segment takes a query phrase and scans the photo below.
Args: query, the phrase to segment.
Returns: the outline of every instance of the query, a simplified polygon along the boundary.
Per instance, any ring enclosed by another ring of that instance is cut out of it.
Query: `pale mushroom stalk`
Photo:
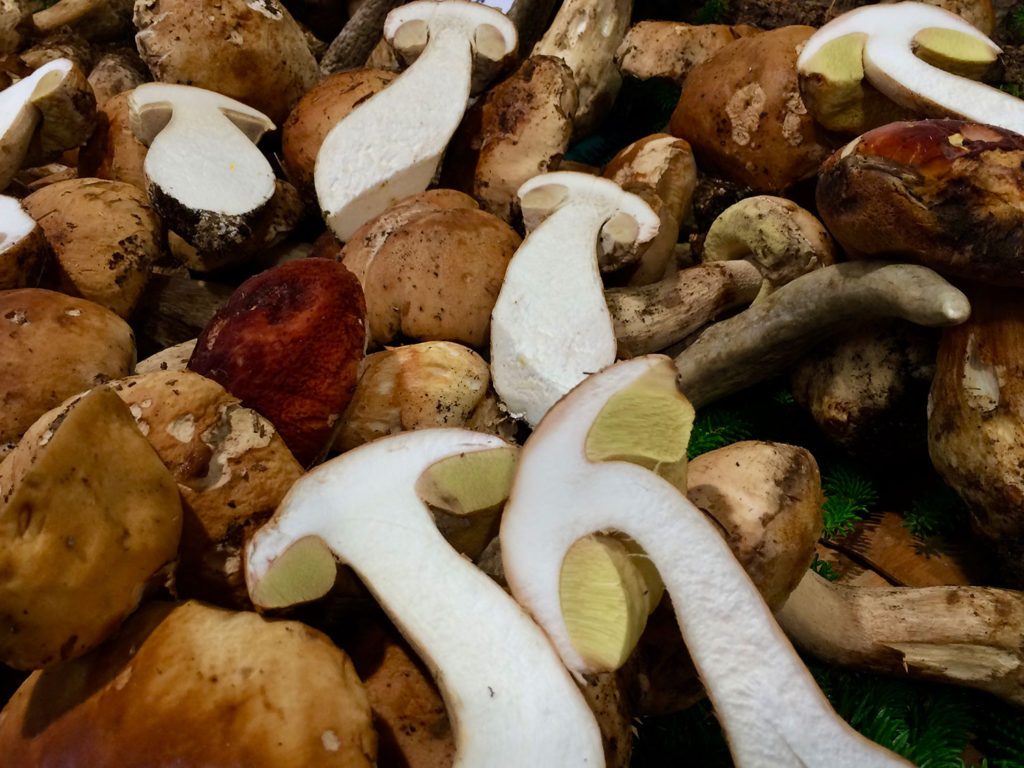
[[[916,265],[868,261],[838,263],[803,275],[735,316],[712,325],[675,358],[682,389],[696,408],[770,377],[795,362],[814,345],[833,334],[875,317],[898,317],[925,326],[955,325],[967,319],[971,306],[963,293],[930,269]]]
[[[274,124],[262,113],[242,103],[215,92],[189,86],[163,83],[150,83],[135,88],[129,97],[131,128],[137,139],[149,146],[144,165],[151,202],[171,228],[201,251],[214,252],[239,245],[251,236],[253,222],[269,203],[275,191],[274,174],[269,162],[255,144],[265,132],[274,128]]]
[[[1019,133],[1024,132],[1024,102],[997,89],[940,69],[914,54],[914,45],[917,37],[926,30],[959,33],[994,60],[1000,49],[974,26],[950,11],[918,2],[866,6],[846,13],[820,28],[807,42],[798,58],[797,67],[802,76],[821,69],[823,59],[814,60],[823,47],[847,35],[855,35],[863,39],[863,71],[869,82],[897,104],[935,116],[957,116],[983,123],[1000,126]]]
[[[770,611],[716,528],[677,487],[629,459],[637,445],[658,442],[658,410],[650,404],[670,395],[678,398],[670,358],[652,356],[624,362],[589,377],[550,410],[524,445],[500,534],[505,574],[513,594],[546,631],[568,667],[577,675],[589,671],[570,641],[560,605],[558,583],[564,555],[576,540],[596,531],[621,530],[638,543],[656,567],[669,593],[680,629],[726,733],[737,766],[788,767],[830,765],[846,768],[910,765],[862,737],[834,713],[816,683],[772,618]],[[615,419],[625,457],[610,455],[604,461],[590,459],[592,431],[604,411],[616,397],[635,404],[631,418]],[[662,395],[645,401],[655,390]],[[624,435],[631,425],[631,440]]]
[[[417,495],[415,488],[420,475],[431,465],[453,455],[506,447],[499,438],[462,430],[448,429],[409,432],[385,438],[352,450],[310,472],[295,484],[269,524],[256,533],[247,550],[247,580],[254,602],[267,607],[285,604],[310,587],[274,591],[287,577],[288,564],[301,568],[320,563],[333,581],[334,555],[353,568],[434,674],[447,704],[458,752],[454,765],[462,768],[603,766],[603,748],[595,717],[543,633],[498,585],[455,551],[441,536],[425,503]],[[289,558],[295,545],[308,550],[300,556]],[[466,625],[473,627],[473,642],[466,644]]]
[[[810,570],[775,616],[796,646],[826,662],[881,672],[978,688],[1019,706],[1024,705],[1024,594],[1011,590],[983,587],[949,586],[921,587],[861,587],[830,582]]]
[[[392,11],[385,22],[384,35],[403,56],[416,60],[396,81],[341,120],[326,136],[317,155],[313,181],[323,214],[330,229],[343,242],[349,239],[358,227],[397,201],[426,189],[435,175],[443,153],[463,115],[473,86],[483,84],[516,48],[516,28],[500,11],[461,0],[417,0]]]
[[[520,187],[519,195],[527,227],[547,215],[530,233],[512,258],[492,313],[491,330],[491,356],[493,385],[511,412],[535,425],[551,405],[589,374],[615,361],[616,339],[598,267],[599,254],[618,247],[633,248],[655,237],[659,223],[657,215],[639,197],[625,192],[613,182],[573,171],[538,175]]]

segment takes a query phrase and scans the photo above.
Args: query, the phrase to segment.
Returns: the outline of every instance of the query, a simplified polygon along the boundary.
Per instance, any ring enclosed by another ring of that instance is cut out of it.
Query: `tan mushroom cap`
[[[138,430],[126,406],[111,393],[101,388],[40,417],[0,466],[0,654],[0,661],[19,669],[40,667],[81,655],[110,636],[124,618],[135,609],[156,572],[175,556],[182,527],[182,510],[177,488],[163,464]]]
[[[42,289],[28,288],[0,292],[0,400],[0,442],[18,439],[37,418],[69,397],[103,382],[128,375],[135,361],[134,337],[130,326],[114,313],[93,302]]]
[[[155,768],[244,765],[248,768],[281,768],[285,766],[317,766],[321,768],[369,768],[376,763],[376,739],[366,694],[347,656],[319,632],[295,621],[269,621],[253,613],[237,613],[189,602],[176,607],[151,602],[114,641],[89,656],[30,677],[0,715],[0,748],[10,765],[44,765],[47,755],[62,754],[73,764],[98,768],[145,765]]]
[[[55,254],[59,267],[59,289],[67,293],[81,296],[104,306],[123,317],[130,314],[139,298],[159,253],[163,237],[161,220],[151,207],[145,193],[130,183],[99,179],[79,178],[58,182],[41,188],[24,199],[24,207],[40,225]]]
[[[506,222],[479,209],[470,197],[457,192],[437,190],[424,208],[415,197],[397,204],[394,217],[387,211],[358,230],[342,251],[342,261],[360,280],[366,297],[368,326],[372,345],[388,344],[400,334],[415,340],[451,340],[481,349],[487,342],[491,312],[509,262],[522,240]],[[431,204],[441,199],[445,208]]]
[[[129,183],[145,191],[147,186],[143,165],[148,148],[134,136],[130,124],[128,100],[132,91],[126,91],[110,98],[97,112],[98,122],[97,128],[79,154],[79,175],[106,179]]]
[[[122,379],[108,385],[127,403],[141,430],[173,475],[189,514],[183,532],[177,581],[183,593],[234,605],[248,605],[241,565],[241,548],[249,534],[267,519],[303,470],[271,423],[251,409],[245,408],[218,383],[191,371],[158,371]]]

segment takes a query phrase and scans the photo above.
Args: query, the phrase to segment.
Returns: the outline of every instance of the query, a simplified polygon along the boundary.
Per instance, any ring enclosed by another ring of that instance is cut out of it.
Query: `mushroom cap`
[[[99,388],[40,417],[0,466],[0,616],[0,660],[16,668],[35,668],[79,656],[109,637],[127,614],[135,610],[149,581],[176,553],[182,526],[182,509],[177,487],[161,461],[140,433],[127,407],[111,392]]]
[[[0,292],[0,322],[6,331],[0,335],[0,399],[4,404],[0,417],[0,443],[18,439],[37,418],[69,397],[109,379],[122,378],[130,373],[135,361],[134,337],[130,326],[113,312],[93,302],[42,289],[27,288]]]
[[[269,269],[245,281],[205,326],[189,362],[189,368],[218,382],[245,404],[270,420],[302,466],[309,465],[325,453],[356,383],[358,363],[364,355],[366,342],[365,307],[362,289],[354,276],[341,264],[326,259],[306,258]]]
[[[816,196],[819,213],[831,233],[849,255],[861,257],[886,257],[919,262],[944,274],[991,283],[1024,286],[1024,172],[1024,137],[1001,128],[956,120],[928,120],[890,124],[865,133],[826,160],[819,174]]]
[[[110,98],[98,111],[98,126],[79,153],[79,175],[113,180],[132,184],[145,192],[147,186],[144,169],[144,161],[148,150],[145,144],[137,139],[131,129],[129,103],[131,91],[125,91]]]
[[[241,564],[241,550],[249,535],[268,518],[294,482],[302,475],[302,469],[270,422],[241,403],[216,382],[186,369],[131,376],[108,384],[129,407],[140,428],[176,480],[188,513],[182,535],[176,579],[178,594],[205,599],[232,606],[249,607]]]
[[[60,277],[58,283],[60,290],[89,299],[125,317],[131,313],[141,295],[151,270],[159,255],[163,239],[162,223],[143,192],[133,184],[101,179],[77,178],[50,184],[29,195],[22,201],[26,209],[39,223],[57,259]]]
[[[707,61],[694,67],[687,77],[671,120],[671,133],[690,142],[699,161],[713,167],[730,179],[747,185],[757,192],[778,193],[797,181],[813,175],[835,145],[808,112],[801,98],[795,65],[800,46],[816,31],[811,26],[787,26],[733,41]]]
[[[89,656],[30,677],[0,714],[0,744],[6,759],[17,765],[45,765],[49,756],[60,755],[69,764],[103,768],[132,765],[172,768],[243,764],[252,768],[286,768],[315,765],[325,768],[370,768],[375,764],[376,740],[366,694],[347,656],[319,632],[295,621],[271,621],[252,613],[227,611],[189,601],[176,607],[152,602],[110,643]]]
[[[519,235],[501,219],[477,208],[470,197],[451,191],[437,190],[426,197],[408,199],[358,230],[342,251],[341,260],[360,278],[366,298],[370,339],[373,345],[385,345],[400,335],[419,341],[450,340],[481,349],[487,342],[491,312],[508,265],[521,242]]]
[[[0,195],[0,222],[4,222],[0,233],[0,290],[20,288],[36,284],[41,275],[48,248],[43,232],[35,221],[26,211],[19,199]]]
[[[243,0],[223,0],[214,6],[198,5],[190,0],[149,0],[136,3],[134,22],[137,28],[136,43],[140,54],[158,81],[191,85],[220,93],[255,107],[280,125],[295,104],[319,79],[319,68],[301,29],[285,7],[275,0],[248,3]]]

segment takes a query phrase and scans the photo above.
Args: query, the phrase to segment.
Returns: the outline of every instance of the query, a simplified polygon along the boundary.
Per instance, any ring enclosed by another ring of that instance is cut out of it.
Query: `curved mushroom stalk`
[[[636,249],[656,236],[660,219],[644,201],[608,180],[576,172],[555,172],[534,177],[518,189],[525,223],[536,225],[512,258],[491,317],[491,358],[493,385],[511,412],[535,425],[551,405],[589,374],[615,361],[616,339],[599,272],[600,253]]]
[[[803,275],[737,315],[712,325],[675,358],[682,388],[696,408],[770,377],[792,364],[821,340],[874,318],[896,317],[926,326],[944,326],[960,324],[970,315],[970,303],[964,294],[932,270],[917,265],[867,261],[834,264]]]
[[[92,131],[95,108],[95,101],[84,74],[69,59],[59,58],[40,66],[32,73],[0,92],[0,192],[7,187],[22,165],[35,137],[39,143],[39,149],[43,152],[70,148],[84,141]]]
[[[326,136],[317,155],[313,181],[326,223],[339,240],[348,241],[358,227],[397,201],[426,189],[434,176],[445,148],[460,123],[472,88],[484,84],[516,49],[516,27],[498,10],[462,0],[417,0],[392,11],[385,22],[384,36],[406,60],[416,60],[395,82],[340,121]]]
[[[240,102],[215,92],[189,86],[163,83],[149,83],[134,89],[128,99],[131,128],[136,138],[149,147],[143,164],[151,201],[168,226],[201,251],[218,252],[242,243],[251,235],[254,222],[270,201],[275,191],[274,174],[269,162],[255,144],[265,132],[276,127],[266,115]]]
[[[462,430],[438,429],[404,433],[361,446],[315,469],[295,484],[269,524],[256,533],[247,550],[246,580],[255,603],[268,607],[317,596],[331,583],[314,575],[334,572],[334,555],[355,570],[439,681],[450,714],[458,753],[454,765],[469,768],[484,766],[603,766],[603,748],[595,718],[543,633],[496,583],[456,552],[439,533],[427,506],[416,494],[417,479],[434,463],[454,455],[508,447],[499,438]],[[467,626],[472,628],[473,642],[467,643]],[[316,582],[310,590],[309,571]]]
[[[547,631],[566,664],[577,674],[588,669],[570,642],[559,602],[559,574],[565,553],[576,539],[596,531],[615,529],[630,535],[645,551],[659,572],[671,599],[681,631],[727,735],[736,765],[786,767],[829,765],[856,768],[910,765],[860,736],[834,713],[719,532],[677,487],[628,459],[662,450],[667,433],[659,429],[660,407],[651,407],[668,396],[679,397],[670,358],[651,356],[624,362],[591,376],[551,409],[525,444],[500,533],[506,578],[514,595]],[[611,404],[633,403],[629,418],[601,419]]]
[[[776,615],[780,624],[798,647],[824,661],[881,672],[962,685],[984,690],[1017,705],[1024,705],[1024,593],[1005,589],[958,586],[913,587],[862,587],[833,583],[809,571]]]
[[[932,59],[954,69],[959,61],[976,67],[995,61],[1000,49],[979,30],[952,12],[919,2],[904,2],[893,4],[881,4],[855,9],[826,24],[810,37],[796,61],[801,78],[814,77],[835,85],[818,97],[838,101],[844,98],[857,100],[861,70],[871,84],[894,102],[918,112],[941,116],[952,115],[1006,128],[1019,133],[1024,132],[1024,103],[1012,95],[941,69],[915,54],[915,48],[923,45],[926,51],[935,49]],[[851,49],[845,53],[840,46]]]

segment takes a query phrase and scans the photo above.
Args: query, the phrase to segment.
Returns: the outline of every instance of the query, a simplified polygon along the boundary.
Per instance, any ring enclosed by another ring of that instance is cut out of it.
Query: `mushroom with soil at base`
[[[500,531],[505,573],[513,594],[544,628],[569,668],[579,675],[589,669],[568,637],[559,600],[559,574],[566,550],[579,538],[599,530],[619,530],[629,535],[644,549],[665,584],[688,648],[703,679],[738,766],[796,766],[828,764],[861,768],[868,766],[909,766],[905,760],[866,740],[835,714],[718,531],[677,487],[649,470],[667,455],[686,454],[675,431],[663,428],[667,403],[685,403],[675,384],[676,373],[668,357],[651,356],[620,363],[588,378],[552,408],[525,443]]]
[[[452,721],[457,751],[455,766],[600,766],[603,759],[601,738],[594,716],[543,633],[499,586],[459,554],[443,539],[416,488],[420,475],[434,463],[453,456],[493,454],[499,462],[512,455],[510,447],[498,438],[461,430],[420,430],[384,438],[350,451],[318,467],[294,485],[270,522],[256,533],[247,548],[246,573],[251,597],[257,606],[276,607],[322,596],[334,581],[336,557],[353,568],[438,680]],[[474,642],[466,645],[465,624],[473,626]]]
[[[465,110],[470,94],[493,77],[516,48],[516,28],[500,11],[463,0],[417,0],[392,11],[387,18],[383,34],[405,59],[415,61],[397,80],[353,111],[328,132],[318,152],[314,174],[315,188],[327,225],[342,242],[349,240],[357,228],[394,202],[426,189],[435,175],[443,153]]]

